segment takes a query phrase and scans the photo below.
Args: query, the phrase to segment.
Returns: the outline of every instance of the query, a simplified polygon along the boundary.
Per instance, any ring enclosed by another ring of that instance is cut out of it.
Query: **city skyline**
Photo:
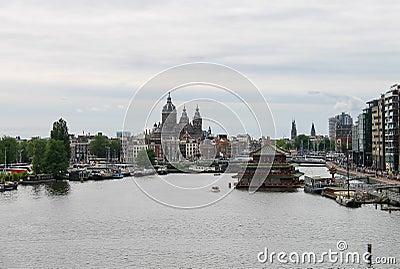
[[[0,15],[2,22],[0,50],[1,122],[0,135],[20,136],[27,138],[33,136],[47,137],[53,122],[61,117],[67,121],[71,133],[96,133],[100,131],[110,136],[122,129],[125,112],[131,98],[139,87],[154,75],[170,67],[190,62],[213,62],[229,66],[241,72],[257,85],[270,105],[275,121],[277,138],[290,137],[290,122],[295,117],[298,133],[308,134],[313,121],[318,134],[328,134],[328,118],[343,111],[351,114],[353,118],[366,106],[366,102],[384,92],[398,81],[399,40],[393,38],[397,32],[399,3],[391,1],[377,2],[369,1],[336,2],[327,4],[318,1],[304,2],[268,2],[257,1],[244,5],[239,2],[227,2],[189,3],[182,5],[169,1],[162,1],[150,4],[127,1],[112,3],[106,1],[86,2],[43,2],[40,6],[35,2],[6,1],[1,4]],[[183,103],[187,100],[177,98],[176,103]],[[150,98],[160,98],[149,93]],[[130,130],[137,133],[143,130]]]

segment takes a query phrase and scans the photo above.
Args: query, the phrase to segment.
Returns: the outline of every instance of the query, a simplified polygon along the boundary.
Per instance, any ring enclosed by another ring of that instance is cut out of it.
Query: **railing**
[[[357,192],[364,191],[369,195],[376,197],[381,196],[382,194],[386,196],[390,201],[395,201],[400,204],[400,193],[392,191],[385,189],[383,190],[381,189],[391,187],[397,188],[399,187],[393,184],[372,184],[374,185],[364,183],[360,183],[355,186],[356,193]],[[381,192],[377,191],[382,190]]]

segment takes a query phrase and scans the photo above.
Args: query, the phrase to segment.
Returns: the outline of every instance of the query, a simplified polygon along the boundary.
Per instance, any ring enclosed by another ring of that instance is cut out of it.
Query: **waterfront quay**
[[[391,179],[387,177],[379,176],[375,173],[366,173],[363,171],[358,170],[349,168],[349,172],[345,167],[341,167],[329,161],[327,164],[328,169],[335,167],[338,174],[346,178],[348,172],[349,176],[349,180],[356,180],[361,182],[359,183],[353,184],[357,191],[365,191],[369,195],[378,199],[382,197],[382,194],[388,198],[386,203],[389,205],[400,206],[400,181]],[[377,201],[372,203],[378,203]],[[393,210],[397,210],[394,207]]]

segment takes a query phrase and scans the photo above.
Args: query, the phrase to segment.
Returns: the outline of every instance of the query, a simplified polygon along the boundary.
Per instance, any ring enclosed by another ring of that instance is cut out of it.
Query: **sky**
[[[76,0],[32,1],[0,0],[0,135],[28,137],[37,136],[48,137],[53,122],[62,117],[67,121],[70,132],[77,134],[102,132],[110,136],[123,128],[125,115],[133,97],[147,81],[165,69],[192,62],[208,62],[220,64],[238,71],[254,83],[264,96],[273,116],[277,137],[290,137],[291,120],[296,119],[298,133],[309,133],[313,121],[318,134],[328,134],[328,118],[343,111],[356,117],[365,106],[365,102],[378,97],[393,84],[400,82],[400,40],[398,36],[400,28],[400,1],[324,1],[286,0],[264,1],[132,1]],[[157,94],[142,95],[143,99],[135,99],[135,104],[148,109],[170,89],[165,88]],[[183,104],[192,100],[192,93],[173,99],[180,115]],[[222,111],[218,117],[224,126],[231,126],[230,115]],[[131,127],[134,134],[143,131],[142,119],[132,118],[140,124]],[[188,108],[189,117],[193,117],[195,105],[193,101]],[[207,104],[200,104],[202,115],[207,116]],[[240,96],[254,90],[235,89]],[[154,121],[162,117],[157,111]],[[230,102],[229,107],[234,109],[235,103]]]

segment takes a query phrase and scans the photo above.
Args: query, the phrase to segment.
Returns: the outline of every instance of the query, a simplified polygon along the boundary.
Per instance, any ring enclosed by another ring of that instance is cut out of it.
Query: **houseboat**
[[[304,192],[314,194],[322,194],[322,193],[326,187],[334,187],[338,186],[334,181],[333,183],[331,178],[322,178],[319,176],[314,176],[308,177],[310,176],[305,176],[305,181]]]

